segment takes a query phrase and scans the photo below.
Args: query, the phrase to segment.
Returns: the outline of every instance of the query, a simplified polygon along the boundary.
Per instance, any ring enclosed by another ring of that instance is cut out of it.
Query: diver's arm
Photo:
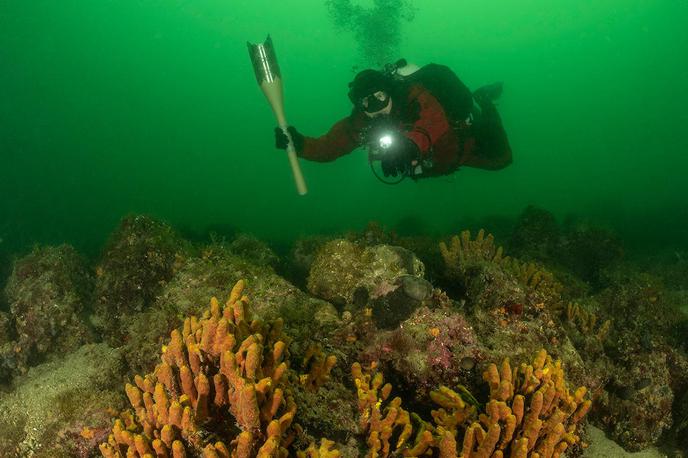
[[[308,160],[320,162],[329,162],[349,153],[360,146],[360,121],[354,114],[339,121],[333,125],[327,133],[322,136],[317,138],[309,137],[304,137],[304,145],[298,156]]]
[[[437,141],[437,140],[448,132],[450,128],[449,123],[443,108],[434,96],[424,89],[420,88],[415,90],[411,93],[411,97],[414,97],[420,107],[419,119],[414,123],[412,129],[405,134],[409,138],[417,145],[422,155],[427,155],[430,149]]]

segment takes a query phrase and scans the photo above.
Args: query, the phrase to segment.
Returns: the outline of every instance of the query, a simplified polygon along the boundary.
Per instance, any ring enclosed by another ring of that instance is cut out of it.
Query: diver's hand
[[[289,126],[287,129],[292,139],[296,152],[298,153],[302,152],[304,143],[305,137],[296,130],[293,126]],[[288,137],[280,127],[275,127],[275,144],[276,148],[286,150],[288,145],[289,140]]]
[[[387,152],[381,160],[381,167],[385,177],[403,175],[409,171],[412,161],[417,160],[420,155],[417,145],[410,139],[406,137],[402,137],[397,147]]]

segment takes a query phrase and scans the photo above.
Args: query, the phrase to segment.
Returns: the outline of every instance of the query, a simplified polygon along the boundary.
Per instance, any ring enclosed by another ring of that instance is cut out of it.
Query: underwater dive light
[[[385,134],[380,137],[378,144],[379,143],[380,148],[384,150],[388,150],[392,145],[394,143],[393,138],[391,134]]]
[[[282,84],[280,71],[271,37],[268,35],[265,41],[259,44],[255,44],[247,43],[249,53],[258,83],[271,106],[279,126],[283,130],[289,141],[287,148],[288,157],[290,162],[297,190],[300,195],[305,195],[307,191],[306,185],[299,165],[297,156],[292,139],[287,129],[288,125],[284,113]]]

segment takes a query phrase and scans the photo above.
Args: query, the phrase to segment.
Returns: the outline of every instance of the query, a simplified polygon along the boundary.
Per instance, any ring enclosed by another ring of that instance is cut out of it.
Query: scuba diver
[[[369,69],[359,72],[349,86],[349,98],[354,105],[350,115],[334,124],[326,134],[317,138],[305,136],[291,126],[287,128],[298,156],[308,160],[322,162],[332,161],[364,145],[368,150],[369,161],[374,174],[385,183],[395,184],[407,177],[416,179],[450,174],[462,166],[493,170],[504,168],[512,162],[511,149],[494,102],[502,93],[502,83],[495,83],[481,88],[472,93],[448,67],[436,64],[429,64],[420,68],[401,59],[394,64],[388,64],[383,71]],[[275,130],[276,148],[286,149],[290,138],[278,126]],[[375,168],[381,169],[387,180],[380,177]]]

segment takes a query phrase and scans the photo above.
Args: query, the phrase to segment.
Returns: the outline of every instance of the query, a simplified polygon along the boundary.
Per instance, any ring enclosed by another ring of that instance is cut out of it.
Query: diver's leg
[[[480,167],[494,170],[504,168],[512,162],[511,150],[505,129],[504,129],[501,118],[496,107],[492,101],[483,99],[480,104],[480,113],[476,118],[472,127],[476,143],[476,155],[479,159]]]
[[[483,86],[479,88],[473,92],[473,97],[476,102],[481,106],[486,103],[492,103],[500,97],[502,93],[503,89],[503,82],[497,82],[487,85]]]

